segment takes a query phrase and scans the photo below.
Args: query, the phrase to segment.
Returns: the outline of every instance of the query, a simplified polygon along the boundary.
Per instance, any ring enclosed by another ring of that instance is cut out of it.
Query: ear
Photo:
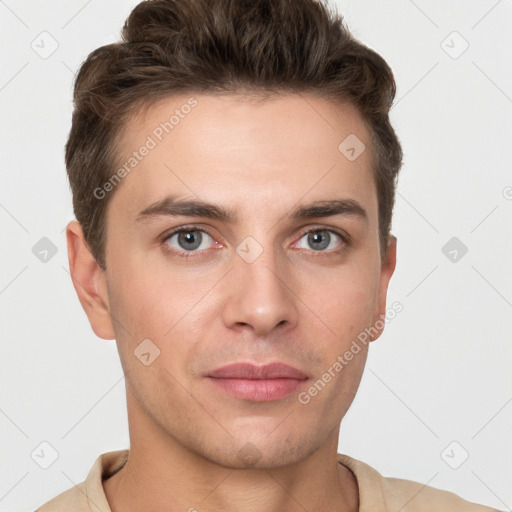
[[[390,279],[394,272],[396,264],[396,259],[397,239],[394,235],[390,235],[388,245],[386,252],[386,260],[382,262],[378,293],[377,305],[373,317],[370,341],[374,341],[380,337],[384,329],[385,321],[387,292]]]
[[[98,264],[93,256],[85,239],[81,224],[76,220],[70,222],[66,228],[69,268],[73,284],[81,304],[96,335],[100,338],[110,340],[115,338],[113,326],[110,314],[106,277],[105,273]]]

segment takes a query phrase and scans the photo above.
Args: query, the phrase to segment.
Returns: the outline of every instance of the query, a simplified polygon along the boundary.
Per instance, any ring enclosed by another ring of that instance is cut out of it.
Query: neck
[[[178,442],[175,438],[144,421],[139,414],[137,422],[130,422],[130,434],[131,444],[128,461],[122,469],[102,483],[112,512],[133,512],[143,510],[150,512],[259,512],[263,510],[270,512],[303,512],[307,510],[311,512],[358,512],[359,504],[357,481],[351,471],[337,462],[337,449],[339,428],[332,431],[326,442],[310,455],[298,462],[277,467],[239,469],[223,466]]]

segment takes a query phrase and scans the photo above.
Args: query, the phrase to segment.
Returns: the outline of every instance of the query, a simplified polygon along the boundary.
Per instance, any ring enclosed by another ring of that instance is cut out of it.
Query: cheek
[[[164,365],[173,375],[181,374],[197,354],[200,345],[199,341],[204,337],[205,327],[213,325],[213,316],[218,314],[218,309],[213,308],[207,293],[214,283],[183,276],[183,273],[167,271],[154,266],[142,271],[142,265],[133,265],[128,272],[114,272],[110,279],[109,290],[110,302],[118,348],[124,367],[141,369],[139,363],[134,357],[134,351],[140,351],[144,340],[149,339],[159,350],[159,356],[155,361],[156,366]]]
[[[312,280],[303,283],[301,297],[309,309],[308,314],[309,322],[319,323],[321,327],[319,333],[326,334],[332,344],[333,339],[338,340],[335,349],[340,349],[363,329],[370,325],[377,297],[378,279],[373,271],[367,267],[360,271],[347,267],[337,272],[330,272],[323,280],[317,279],[317,286],[312,286]]]
[[[161,338],[175,323],[175,318],[180,316],[179,290],[174,290],[163,281],[155,281],[146,273],[134,270],[124,275],[114,273],[109,282],[109,294],[111,313],[115,323],[121,324],[120,336],[131,339],[134,344],[144,338],[156,339]]]

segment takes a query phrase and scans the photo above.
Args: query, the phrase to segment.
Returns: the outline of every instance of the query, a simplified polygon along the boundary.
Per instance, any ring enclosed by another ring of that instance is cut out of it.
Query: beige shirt
[[[384,477],[369,465],[343,454],[338,454],[338,462],[352,471],[357,480],[359,488],[359,512],[498,512],[495,509],[469,502],[452,493],[421,484],[413,481],[388,477]],[[95,461],[85,481],[62,493],[39,508],[36,512],[111,512],[103,487],[102,481],[120,470],[127,459],[129,450],[120,450],[102,454]]]

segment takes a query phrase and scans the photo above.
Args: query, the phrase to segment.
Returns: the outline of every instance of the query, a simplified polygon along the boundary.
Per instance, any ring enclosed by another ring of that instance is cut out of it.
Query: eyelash
[[[182,232],[195,231],[204,232],[214,239],[213,235],[208,229],[191,225],[186,225],[166,233],[161,238],[161,242],[166,251],[179,258],[189,258],[202,257],[198,255],[201,253],[207,252],[207,250],[197,251],[177,251],[169,247],[165,242],[174,235]],[[324,257],[327,255],[340,255],[346,252],[350,246],[351,240],[348,235],[336,229],[325,226],[316,226],[318,227],[308,229],[301,233],[298,239],[299,240],[306,234],[325,231],[338,235],[341,239],[342,243],[340,248],[328,251],[318,251],[310,250],[314,257]]]

